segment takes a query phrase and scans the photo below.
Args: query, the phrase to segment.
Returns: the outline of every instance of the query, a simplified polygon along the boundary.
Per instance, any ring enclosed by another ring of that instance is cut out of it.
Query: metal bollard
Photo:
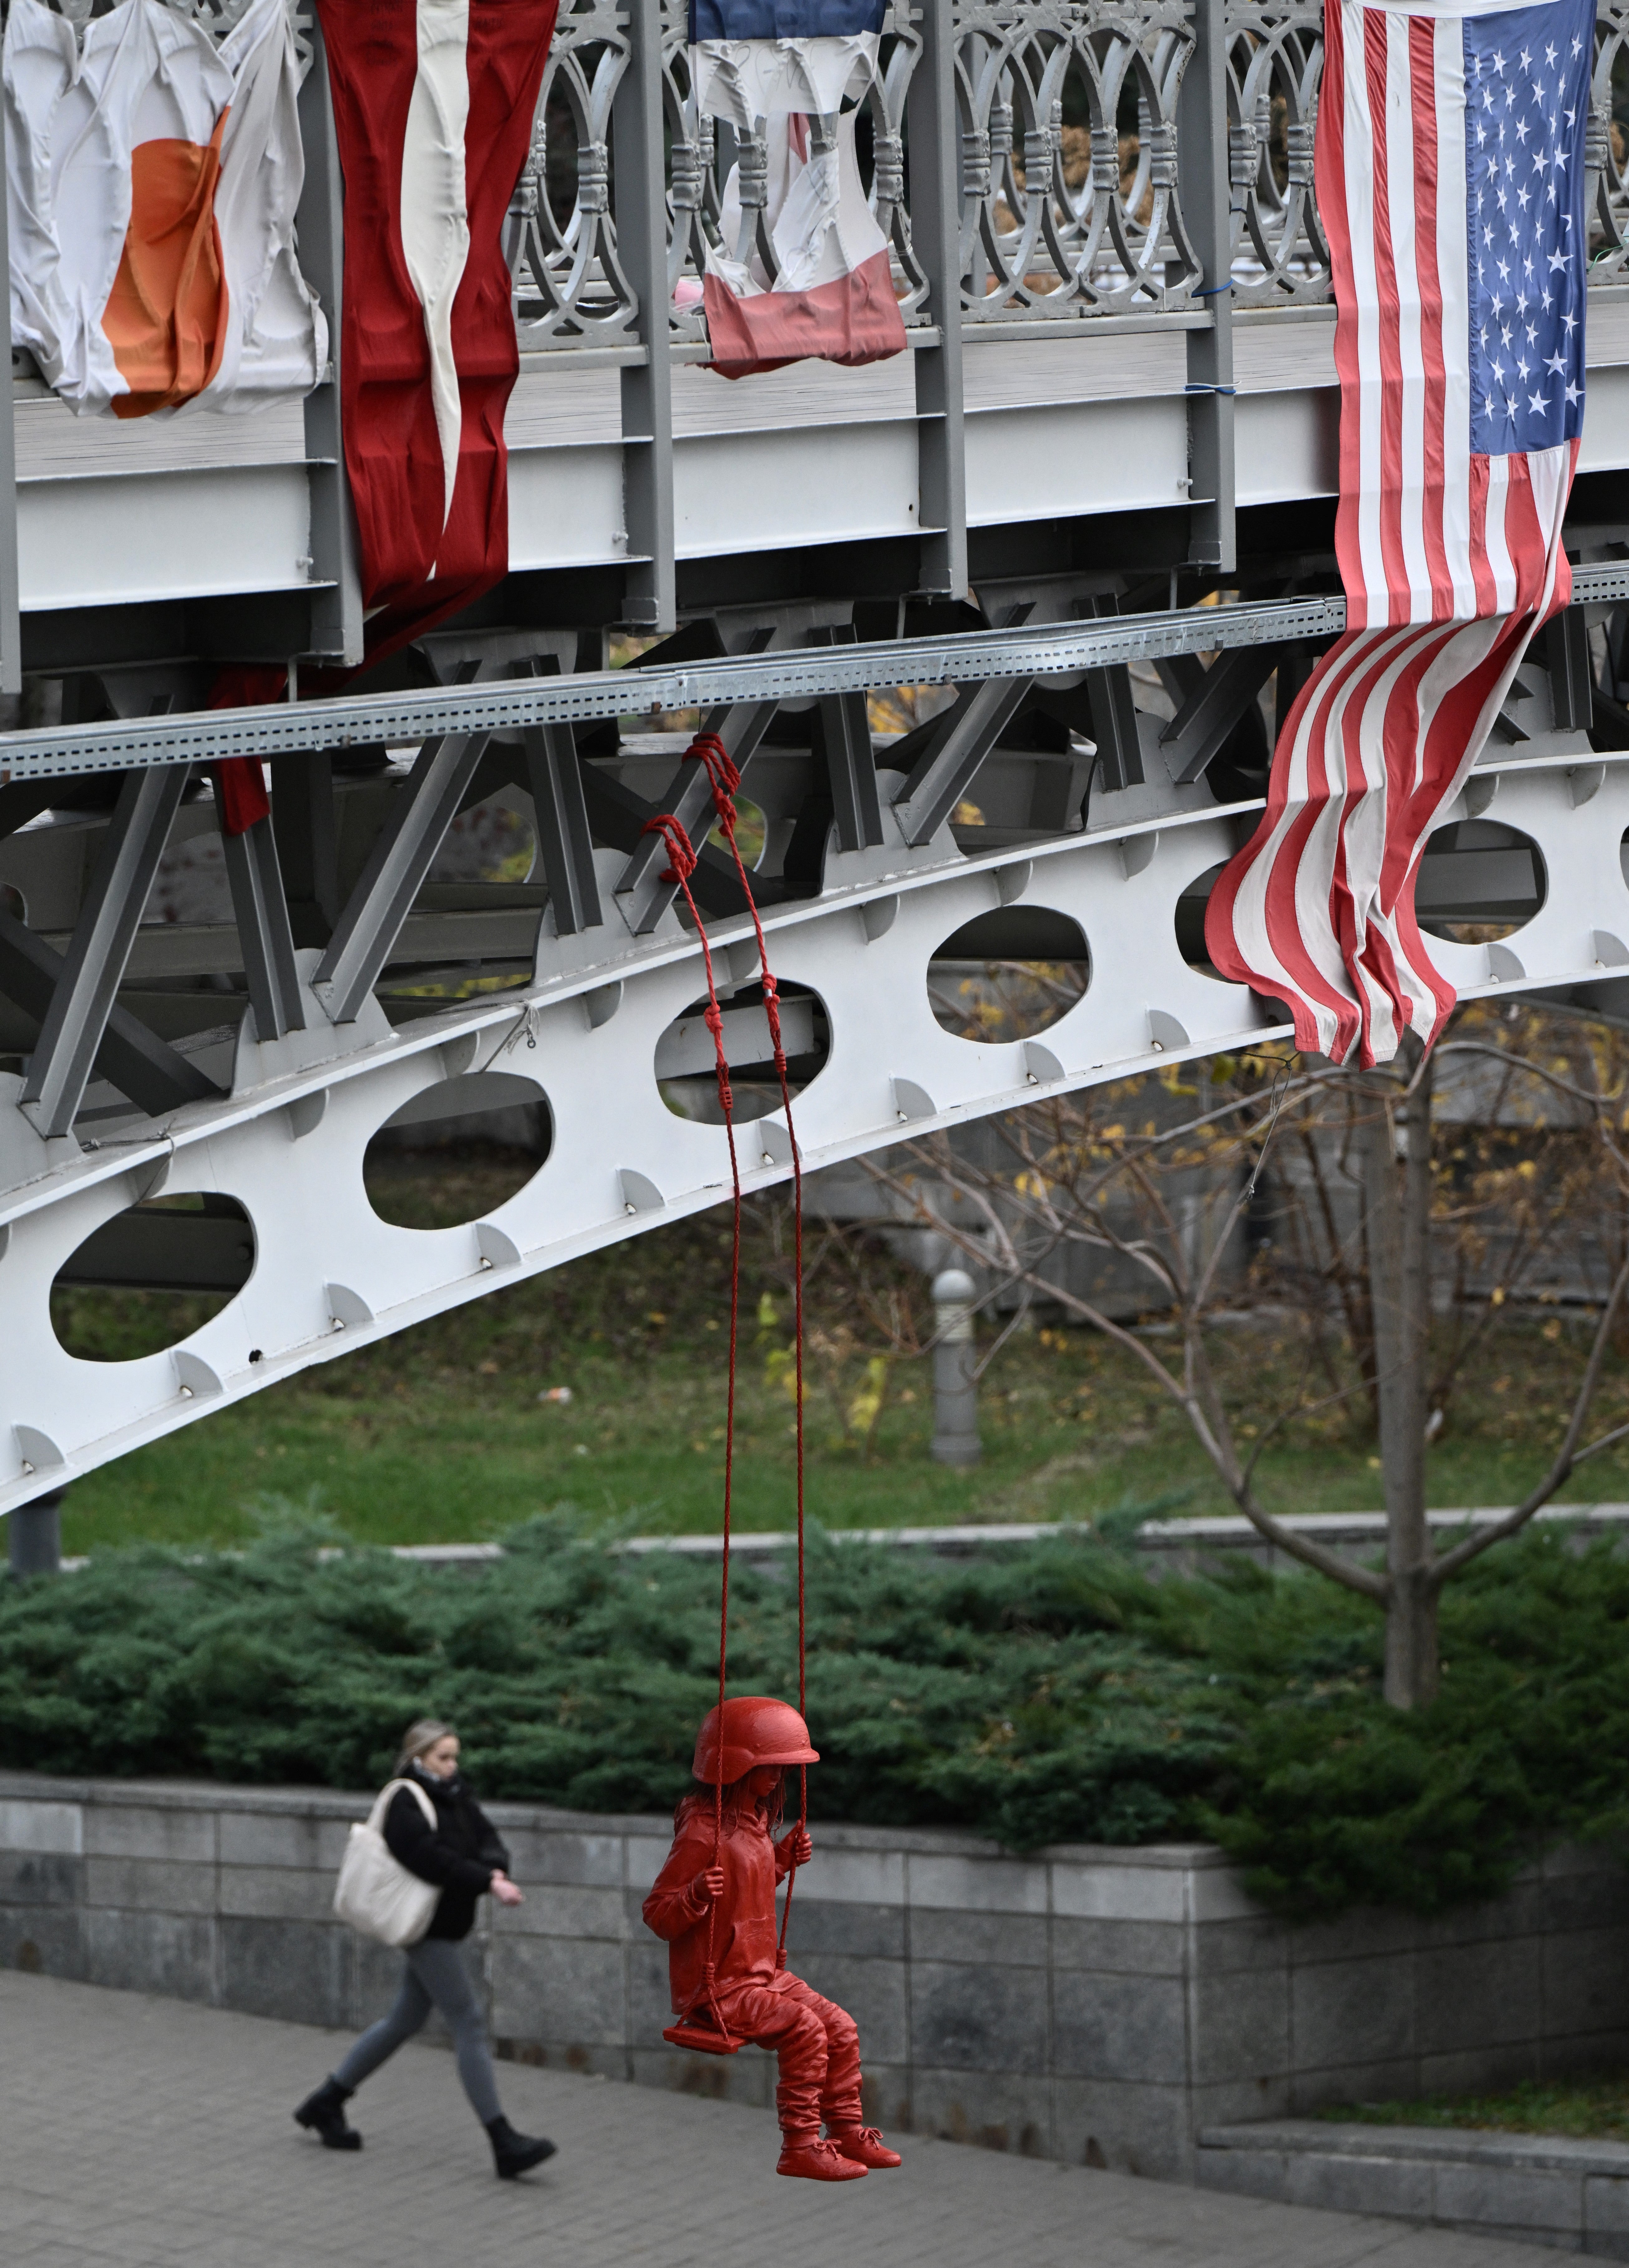
[[[934,1388],[935,1428],[931,1447],[932,1458],[943,1464],[965,1468],[979,1462],[982,1453],[977,1421],[977,1388],[975,1373],[976,1348],[973,1305],[977,1289],[971,1278],[961,1269],[949,1269],[935,1276],[931,1289],[935,1308]]]
[[[11,1512],[7,1517],[10,1572],[16,1578],[61,1572],[61,1506],[65,1490],[57,1490]]]

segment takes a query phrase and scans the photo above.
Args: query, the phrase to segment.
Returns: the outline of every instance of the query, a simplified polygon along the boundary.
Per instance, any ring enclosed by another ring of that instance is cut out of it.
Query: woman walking
[[[504,1905],[520,1905],[524,1895],[507,1875],[508,1852],[459,1771],[460,1742],[449,1725],[424,1719],[409,1727],[393,1776],[411,1783],[398,1789],[384,1815],[383,1833],[391,1854],[410,1873],[442,1889],[424,1937],[405,1949],[406,1971],[397,1999],[387,2014],[362,2035],[328,2080],[296,2109],[294,2118],[330,2149],[359,2150],[363,2137],[347,2123],[343,2106],[358,2086],[423,2026],[432,2006],[439,2009],[452,2033],[461,2080],[473,2108],[490,2138],[498,2176],[512,2179],[555,2154],[553,2142],[517,2133],[501,2111],[484,2025],[461,1945],[473,1926],[477,1898],[489,1891]],[[434,1808],[433,1828],[418,1793],[420,1789]]]

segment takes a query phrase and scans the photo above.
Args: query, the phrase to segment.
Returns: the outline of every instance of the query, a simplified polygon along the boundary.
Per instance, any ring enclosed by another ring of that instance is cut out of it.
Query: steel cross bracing
[[[469,725],[431,740],[394,798],[326,948],[293,946],[276,857],[244,853],[234,896],[245,974],[254,1005],[214,1045],[182,1054],[114,1004],[129,937],[114,880],[151,848],[151,768],[121,798],[63,954],[10,913],[0,914],[0,990],[33,1012],[41,1035],[24,1076],[0,1080],[0,1511],[297,1370],[599,1247],[724,1199],[729,1184],[723,1130],[674,1115],[658,1079],[704,1066],[694,1020],[703,990],[697,943],[638,855],[640,797],[545,718],[511,752],[512,776],[537,799],[539,856],[547,884],[514,913],[473,916],[512,957],[517,923],[530,935],[515,990],[461,1000],[394,1028],[368,983],[422,922],[421,963],[464,919],[415,909],[411,895],[470,775]],[[1087,812],[970,856],[944,822],[914,842],[909,814],[942,801],[943,767],[991,801],[1014,757],[966,696],[905,776],[883,770],[853,718],[822,717],[832,805],[800,897],[773,874],[763,882],[770,961],[787,993],[791,1046],[810,1060],[794,1121],[809,1169],[1087,1084],[1284,1035],[1270,1006],[1183,958],[1177,909],[1234,850],[1257,805],[1217,802],[1190,770],[1181,723],[1138,714],[1124,777],[1094,790]],[[1629,755],[1599,756],[1574,728],[1565,638],[1524,666],[1499,736],[1447,823],[1495,818],[1513,848],[1448,849],[1428,882],[1436,909],[1474,919],[1492,903],[1517,902],[1522,925],[1496,944],[1434,943],[1437,962],[1466,995],[1538,990],[1600,1008],[1629,993]],[[115,1365],[75,1360],[51,1329],[51,1287],[90,1238],[120,1220],[148,1234],[156,1196],[203,1199],[198,1233],[212,1251],[248,1237],[248,1278],[210,1323],[166,1352]],[[416,1098],[450,1114],[481,1108],[495,1071],[547,1104],[551,1145],[533,1180],[485,1219],[434,1232],[393,1227],[368,1203],[362,1160],[373,1133]],[[1034,957],[1036,923],[1079,925],[1090,968],[1084,997],[1050,1027],[1009,1043],[977,1043],[941,1028],[929,1006],[928,968],[959,938],[953,958]],[[765,1054],[751,924],[728,904],[722,861],[707,852],[697,875],[726,996],[726,1045],[739,1067]],[[785,1177],[791,1138],[778,1110],[742,1130],[748,1187]],[[780,752],[758,744],[744,788],[772,806]],[[716,720],[744,754],[764,704],[746,698]],[[95,1057],[95,1115],[63,1115]],[[699,774],[661,772],[670,804]],[[828,670],[846,661],[841,646],[799,660]],[[1221,608],[1206,611],[1206,638],[1226,640]],[[161,929],[149,950],[190,949]],[[729,685],[762,689],[761,665]],[[835,711],[843,679],[818,681]],[[722,683],[694,669],[689,688]]]
[[[792,648],[667,666],[503,680],[426,691],[120,719],[83,726],[0,733],[0,783],[161,765],[347,748],[380,741],[394,746],[446,733],[492,734],[615,716],[635,698],[641,711],[659,711],[862,692],[904,682],[924,684],[1064,676],[1193,652],[1332,638],[1345,628],[1345,600],[1338,596],[1311,596],[933,637]],[[1620,605],[1629,600],[1629,560],[1574,569],[1574,600],[1581,605]]]

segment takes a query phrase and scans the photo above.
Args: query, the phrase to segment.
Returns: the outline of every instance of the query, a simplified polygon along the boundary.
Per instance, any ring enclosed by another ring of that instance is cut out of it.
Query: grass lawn
[[[1360,2104],[1322,2110],[1316,2116],[1332,2122],[1496,2131],[1629,2141],[1629,2075],[1571,2082],[1524,2082],[1504,2093],[1484,2096],[1432,2096],[1420,2101]]]
[[[140,1538],[222,1545],[250,1535],[267,1498],[313,1506],[358,1540],[410,1543],[486,1538],[542,1509],[570,1504],[586,1527],[613,1524],[646,1533],[717,1530],[721,1512],[728,1218],[721,1210],[570,1264],[268,1389],[76,1482],[64,1507],[64,1548],[74,1552]],[[1044,1328],[1011,1337],[991,1361],[981,1389],[985,1461],[973,1471],[950,1472],[931,1462],[931,1361],[919,1356],[880,1359],[879,1307],[890,1300],[929,1327],[922,1282],[873,1255],[863,1263],[822,1244],[811,1275],[808,1423],[810,1514],[832,1528],[1078,1517],[1162,1500],[1191,1513],[1232,1510],[1178,1410],[1131,1355],[1087,1332]],[[1509,1503],[1544,1471],[1583,1351],[1576,1325],[1512,1317],[1456,1395],[1429,1459],[1430,1501],[1441,1506]],[[736,1518],[743,1528],[789,1528],[795,1505],[785,1208],[762,1204],[753,1209],[745,1255]],[[1268,1506],[1283,1512],[1377,1508],[1378,1462],[1361,1409],[1338,1408],[1289,1427],[1264,1458],[1258,1482]],[[171,1296],[79,1291],[57,1294],[57,1326],[75,1352],[116,1359],[180,1336]],[[1300,1351],[1291,1325],[1229,1332],[1221,1363],[1237,1420],[1259,1423],[1293,1392]],[[456,1161],[395,1175],[392,1216],[432,1225],[479,1213],[489,1164]],[[1629,1447],[1596,1459],[1565,1493],[1576,1502],[1629,1497]],[[1602,1425],[1629,1417],[1629,1364],[1613,1359],[1598,1403]],[[539,1400],[564,1386],[570,1403]]]

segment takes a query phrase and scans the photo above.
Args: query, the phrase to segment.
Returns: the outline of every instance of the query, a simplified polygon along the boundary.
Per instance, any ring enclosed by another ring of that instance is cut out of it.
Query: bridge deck
[[[314,586],[310,475],[302,404],[293,398],[245,417],[183,416],[165,423],[77,419],[35,378],[15,382],[18,592],[24,615],[252,593],[304,593]],[[917,538],[922,531],[920,437],[910,357],[856,371],[815,362],[731,384],[679,349],[672,350],[672,498],[674,563]],[[975,531],[1187,508],[1191,399],[1185,392],[1187,316],[1153,316],[1097,326],[1077,320],[1064,337],[968,336],[963,355],[966,528]],[[508,414],[511,569],[517,573],[627,565],[626,459],[618,405],[622,369],[645,361],[644,349],[526,354]],[[1235,507],[1241,510],[1330,497],[1336,492],[1338,409],[1330,309],[1264,310],[1235,319]],[[1579,468],[1585,475],[1629,468],[1629,285],[1595,293],[1588,332],[1588,416]]]

